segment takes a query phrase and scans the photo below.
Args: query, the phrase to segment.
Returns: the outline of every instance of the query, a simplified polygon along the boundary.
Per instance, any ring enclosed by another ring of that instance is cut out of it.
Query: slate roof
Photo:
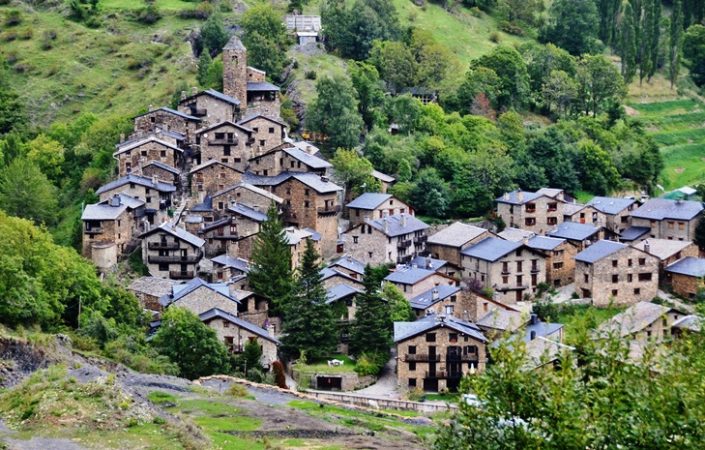
[[[388,175],[376,170],[373,170],[371,174],[374,178],[381,180],[383,182],[388,183],[392,183],[397,180],[396,179],[396,178],[390,175]]]
[[[522,247],[524,245],[520,242],[509,241],[494,237],[488,237],[477,243],[463,250],[461,254],[472,257],[492,262],[497,260],[506,255]]]
[[[364,276],[365,268],[365,263],[356,259],[351,256],[347,255],[348,256],[343,256],[334,260],[329,263],[328,267],[339,266]]]
[[[226,44],[223,48],[225,50],[238,50],[245,51],[246,49],[239,37],[235,35],[232,35]]]
[[[332,167],[332,164],[327,161],[323,159],[308,153],[296,147],[289,147],[283,149],[284,152],[297,160],[314,169],[324,169]]]
[[[620,233],[620,240],[630,242],[635,240],[650,232],[650,228],[646,227],[629,227]]]
[[[436,271],[441,268],[448,264],[448,262],[444,260],[421,256],[415,256],[409,263],[409,265],[418,267],[423,269],[432,270]]]
[[[240,104],[239,100],[235,98],[220,92],[213,89],[207,89],[187,97],[180,101],[180,104],[190,100],[195,97],[202,95],[207,95],[233,105],[238,105]]]
[[[266,82],[247,82],[247,91],[258,92],[279,91],[280,89],[279,87],[273,84]]]
[[[536,194],[540,195],[544,195],[549,197],[551,198],[555,198],[562,193],[563,193],[563,190],[558,188],[547,188],[543,187],[536,191]]]
[[[362,290],[354,288],[345,284],[338,284],[327,290],[327,298],[326,303],[329,304],[352,295],[356,295],[363,292]]]
[[[250,265],[248,261],[242,258],[234,258],[225,254],[214,257],[215,258],[210,259],[215,263],[223,266],[226,268],[234,268],[245,273],[249,273],[250,269]]]
[[[173,109],[168,107],[161,107],[150,111],[148,111],[142,114],[136,116],[133,118],[137,118],[158,111],[163,111],[180,117],[190,121],[201,121],[201,119],[187,114]]]
[[[394,322],[394,342],[398,343],[423,333],[442,327],[446,327],[467,335],[482,342],[487,342],[487,340],[479,327],[475,324],[471,322],[467,322],[452,316],[443,317],[443,316],[430,315],[413,322]]]
[[[166,307],[177,302],[186,296],[200,288],[205,288],[223,296],[236,303],[240,303],[239,300],[231,295],[227,284],[223,283],[208,283],[200,278],[195,278],[186,283],[173,285],[172,292],[161,297],[159,301],[162,306]]]
[[[703,211],[703,206],[701,202],[680,200],[672,200],[660,198],[654,198],[649,200],[640,207],[631,213],[632,217],[654,220],[674,219],[677,220],[691,220]]]
[[[164,170],[174,174],[174,175],[178,175],[182,172],[180,170],[160,161],[153,160],[148,162],[143,167],[154,166]]]
[[[316,155],[320,153],[320,149],[311,143],[307,141],[296,141],[290,140],[289,143],[301,150],[311,155]]]
[[[686,257],[670,265],[666,269],[667,272],[679,274],[694,277],[701,277],[705,276],[705,259],[693,257]]]
[[[127,145],[118,145],[117,150],[113,154],[113,156],[126,152],[139,147],[147,143],[151,142],[155,142],[182,154],[183,150],[167,142],[160,139],[153,135],[147,137],[139,140],[134,141],[130,141]]]
[[[432,235],[428,237],[427,244],[433,244],[454,247],[460,247],[466,244],[473,239],[477,238],[478,236],[487,231],[486,229],[460,222],[454,222],[454,223]]]
[[[233,171],[241,173],[243,172],[229,165],[217,160],[209,160],[204,162],[199,165],[195,166],[191,169],[189,173],[192,174],[213,165],[220,165],[225,167]]]
[[[208,195],[207,195],[202,203],[197,204],[190,208],[190,212],[209,212],[213,210],[212,203],[212,197]]]
[[[81,220],[115,220],[127,210],[128,206],[124,204],[117,206],[111,206],[105,203],[100,203],[96,204],[90,204],[85,207],[82,213]]]
[[[354,278],[345,273],[338,270],[334,268],[328,267],[323,267],[320,272],[323,281],[324,281],[333,277],[339,276],[357,284],[363,287],[362,281]]]
[[[390,273],[384,280],[394,283],[410,285],[413,285],[435,274],[436,272],[432,270],[410,267],[405,267]]]
[[[688,330],[694,332],[701,332],[702,330],[704,320],[703,317],[696,315],[687,315],[677,320],[672,324],[672,328]]]
[[[216,229],[231,223],[232,219],[231,217],[225,217],[218,220],[205,224],[198,232],[201,234],[205,233],[214,229]]]
[[[254,174],[250,172],[246,172],[243,177],[244,182],[257,186],[277,186],[293,178],[313,189],[317,192],[323,194],[337,192],[343,189],[334,183],[315,173],[297,172],[283,172],[275,176],[262,176]]]
[[[173,184],[157,180],[156,185],[153,181],[153,178],[141,176],[133,174],[128,174],[128,175],[121,177],[102,186],[96,191],[96,194],[100,194],[123,186],[127,184],[133,183],[162,192],[175,192],[176,188]]]
[[[624,311],[616,315],[598,327],[598,331],[603,334],[612,333],[618,333],[621,338],[631,335],[640,331],[656,321],[669,312],[672,308],[648,302],[642,301],[631,306]]]
[[[538,250],[549,251],[554,249],[566,241],[565,239],[557,238],[542,236],[534,236],[527,241],[527,247]]]
[[[265,329],[237,317],[231,314],[216,308],[214,308],[199,315],[199,319],[203,322],[207,322],[216,318],[220,318],[229,322],[239,327],[249,331],[256,335],[279,345],[279,340],[273,336]]]
[[[490,311],[482,317],[476,322],[479,327],[490,328],[498,330],[512,332],[522,326],[527,321],[522,318],[522,313],[518,311],[501,308],[497,308]]]
[[[571,216],[577,213],[586,207],[586,205],[575,203],[565,203],[563,206],[563,215],[566,216]]]
[[[619,242],[605,240],[601,240],[594,243],[576,255],[575,260],[588,263],[594,263],[627,247],[627,245]]]
[[[373,220],[368,219],[364,220],[367,224],[380,231],[389,237],[393,237],[407,234],[427,229],[429,226],[425,223],[415,217],[408,214],[399,214]],[[406,223],[402,225],[402,216],[404,216]],[[385,232],[385,223],[387,225],[387,229]]]
[[[196,130],[196,134],[200,135],[209,131],[220,128],[220,127],[228,125],[243,130],[248,133],[253,133],[253,130],[238,123],[232,121],[226,120],[227,121],[222,121],[213,125],[201,128]]]
[[[599,228],[595,227],[591,225],[574,222],[563,222],[555,229],[547,234],[551,237],[562,238],[570,240],[581,241],[588,239],[599,232]]]
[[[261,117],[272,122],[277,123],[285,127],[288,127],[288,124],[279,119],[267,115],[256,113],[256,114],[252,114],[245,117],[241,119],[237,122],[238,125],[242,125],[251,121],[259,117]]]
[[[252,208],[247,205],[240,203],[235,203],[228,207],[228,211],[241,215],[250,219],[257,222],[263,222],[267,220],[267,214],[263,213]]]
[[[173,225],[169,223],[164,223],[159,226],[152,229],[142,234],[140,237],[145,237],[149,235],[159,231],[163,231],[168,233],[196,247],[201,247],[205,244],[204,240],[190,233],[184,229]]]
[[[560,323],[554,323],[539,321],[538,320],[534,323],[529,323],[526,327],[525,332],[523,338],[524,342],[530,342],[532,339],[532,332],[535,333],[534,338],[541,337],[547,337],[557,333],[565,326]]]
[[[603,213],[611,215],[616,215],[632,205],[636,202],[635,199],[596,196],[586,204]]]
[[[213,194],[213,197],[217,197],[233,190],[237,188],[243,188],[260,195],[268,198],[272,200],[277,203],[282,203],[284,200],[280,197],[264,189],[258,187],[252,184],[245,182],[239,182],[235,184],[225,188]]]
[[[373,210],[378,207],[389,199],[392,198],[392,194],[378,193],[368,192],[362,194],[346,205],[348,208],[369,210]]]
[[[128,287],[129,290],[135,292],[150,295],[156,297],[161,297],[172,292],[173,286],[178,283],[177,281],[158,277],[144,276],[132,281]]]
[[[683,241],[664,239],[656,239],[651,238],[632,244],[633,247],[655,256],[662,260],[666,259],[685,249],[693,243],[690,241]],[[648,251],[644,250],[646,246],[650,247]]]
[[[518,228],[510,227],[506,227],[502,232],[498,233],[498,236],[506,240],[518,242],[536,236],[536,233]]]
[[[460,287],[445,285],[439,285],[409,300],[410,305],[414,309],[424,310],[435,304],[444,300],[461,291]]]
[[[296,245],[304,239],[310,238],[312,237],[312,233],[306,230],[293,227],[288,227],[284,229],[286,238],[289,245]]]
[[[513,191],[506,193],[500,197],[496,199],[496,202],[501,203],[505,203],[517,205],[521,205],[534,200],[542,196],[543,195],[535,192],[519,191]]]
[[[135,209],[145,205],[144,201],[136,197],[131,196],[124,193],[118,193],[122,204],[128,205],[128,208]],[[100,203],[109,203],[110,199]]]

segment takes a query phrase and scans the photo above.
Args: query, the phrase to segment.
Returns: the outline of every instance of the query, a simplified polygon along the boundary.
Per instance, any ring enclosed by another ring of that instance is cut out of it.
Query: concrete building
[[[380,219],[366,221],[362,224],[353,227],[344,233],[342,238],[344,242],[345,249],[350,255],[359,260],[374,265],[391,263],[396,264],[408,264],[415,257],[424,251],[428,225],[413,216],[406,214],[400,214]]]
[[[407,204],[393,197],[392,195],[383,193],[363,193],[352,201],[346,205],[348,215],[351,227],[364,223],[367,220],[373,220],[400,214],[405,214],[414,215],[413,209]]]
[[[500,301],[511,304],[522,301],[535,294],[538,284],[546,282],[546,260],[543,254],[519,242],[508,241],[494,237],[489,237],[462,251],[463,280],[474,289],[485,289],[492,290]]]
[[[428,237],[426,244],[426,250],[432,257],[444,260],[459,269],[461,268],[461,251],[482,240],[493,235],[489,230],[472,225],[459,222],[455,222]]]
[[[641,250],[619,242],[600,240],[576,255],[575,284],[576,291],[582,298],[591,298],[594,306],[623,305],[629,305],[642,301],[649,301],[657,295],[658,289],[659,259]]]
[[[705,288],[704,276],[705,278],[705,259],[688,256],[666,267],[665,271],[667,275],[674,293],[693,300],[701,290]]]
[[[152,276],[175,279],[193,279],[197,274],[198,264],[203,256],[204,240],[173,224],[165,223],[148,231],[140,236],[142,240],[142,257]]]
[[[698,221],[703,213],[703,206],[701,202],[655,198],[649,200],[631,213],[631,226],[650,229],[647,235],[651,238],[687,241],[693,241],[695,237],[695,230]]]

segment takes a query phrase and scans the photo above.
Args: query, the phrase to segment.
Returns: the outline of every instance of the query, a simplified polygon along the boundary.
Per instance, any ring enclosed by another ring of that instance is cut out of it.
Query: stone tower
[[[223,49],[223,90],[225,94],[240,100],[240,111],[246,111],[247,107],[247,50],[237,36],[232,36],[229,41]]]

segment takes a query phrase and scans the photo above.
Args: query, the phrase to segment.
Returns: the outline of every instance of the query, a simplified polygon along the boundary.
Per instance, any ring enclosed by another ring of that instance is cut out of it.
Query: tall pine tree
[[[648,26],[650,30],[649,34],[650,40],[649,44],[650,48],[650,66],[647,75],[650,80],[658,68],[661,45],[661,15],[662,13],[661,0],[649,0],[650,4],[649,5],[650,10]]]
[[[251,260],[251,269],[248,275],[248,279],[253,292],[268,299],[270,303],[270,313],[276,315],[283,314],[283,307],[291,296],[293,281],[293,277],[291,265],[291,253],[281,220],[279,219],[277,206],[273,203],[267,211],[267,219],[263,224],[254,244]]]
[[[669,55],[669,77],[671,88],[674,86],[677,79],[680,67],[680,59],[682,42],[684,18],[683,15],[683,0],[674,0],[670,24]]]
[[[336,323],[332,308],[326,303],[327,295],[322,281],[320,257],[314,247],[313,243],[310,239],[306,241],[306,248],[299,266],[295,286],[295,293],[285,307],[286,312],[283,327],[282,350],[287,354],[293,357],[300,356],[303,351],[308,359],[318,360],[331,355],[335,349],[338,335]]]
[[[617,52],[621,59],[621,72],[626,82],[630,82],[636,74],[637,50],[637,46],[635,32],[634,13],[631,4],[629,0],[623,0],[617,23]]]
[[[351,353],[358,356],[364,353],[379,355],[380,358],[388,355],[391,343],[392,323],[388,302],[384,301],[379,289],[381,280],[376,274],[375,269],[368,265],[365,269],[364,284],[365,290],[363,294],[357,296],[355,319],[352,329],[349,346]]]
[[[203,49],[198,62],[197,80],[202,88],[206,88],[209,80],[209,70],[212,63],[212,59],[209,52],[209,50],[207,47]]]

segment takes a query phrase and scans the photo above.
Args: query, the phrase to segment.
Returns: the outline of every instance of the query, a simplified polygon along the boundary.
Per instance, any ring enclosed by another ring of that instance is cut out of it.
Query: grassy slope
[[[680,97],[668,87],[667,82],[661,77],[655,77],[652,83],[646,83],[641,88],[635,84],[630,90],[629,105],[634,111],[634,115],[642,121],[659,146],[664,157],[665,167],[661,176],[661,185],[668,191],[687,185],[694,185],[705,181],[705,172],[703,166],[705,159],[705,105],[697,99]]]

